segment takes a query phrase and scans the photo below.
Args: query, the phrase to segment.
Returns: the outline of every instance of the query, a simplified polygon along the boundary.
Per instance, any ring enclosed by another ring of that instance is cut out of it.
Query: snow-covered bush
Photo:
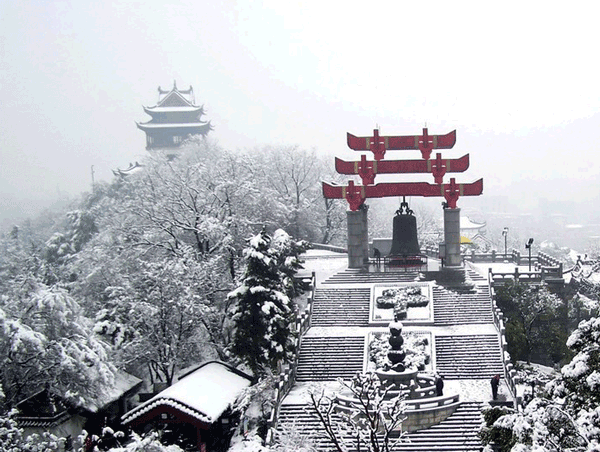
[[[428,338],[408,332],[401,335],[404,339],[403,349],[406,354],[404,361],[405,366],[409,368],[413,367],[423,371],[425,366],[430,360],[430,344]],[[384,369],[389,366],[388,353],[391,347],[388,341],[390,336],[390,333],[373,333],[369,345],[369,360],[374,363],[376,369]]]
[[[493,424],[494,428],[509,430],[515,445],[512,450],[527,451],[541,450],[556,451],[597,451],[600,440],[600,319],[593,318],[588,321],[581,322],[578,329],[571,334],[566,345],[576,354],[569,364],[562,367],[560,376],[547,383],[542,394],[532,400],[521,413],[514,413],[499,417]]]
[[[382,309],[394,308],[394,318],[397,320],[402,320],[406,318],[407,314],[407,309],[410,307],[418,307],[427,306],[429,299],[421,293],[421,288],[417,286],[409,286],[407,287],[393,288],[382,290],[382,296],[376,298],[376,307]]]

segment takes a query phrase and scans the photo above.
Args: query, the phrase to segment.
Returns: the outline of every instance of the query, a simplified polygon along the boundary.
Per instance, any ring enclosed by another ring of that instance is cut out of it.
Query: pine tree
[[[227,296],[236,301],[232,319],[234,324],[234,330],[231,351],[236,355],[257,375],[262,374],[265,368],[275,369],[279,360],[287,360],[292,350],[292,332],[290,327],[293,316],[291,301],[284,288],[282,275],[278,268],[278,259],[277,252],[271,248],[271,239],[264,229],[249,240],[249,246],[243,251],[246,262],[246,269],[240,286]]]

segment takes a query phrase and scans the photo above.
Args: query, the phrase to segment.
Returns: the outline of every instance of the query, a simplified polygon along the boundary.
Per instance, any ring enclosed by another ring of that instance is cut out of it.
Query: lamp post
[[[505,259],[507,259],[507,237],[509,229],[508,227],[504,227],[503,232],[502,230],[502,234],[504,237],[505,247],[505,251],[504,256],[505,254]]]
[[[529,253],[529,271],[531,271],[531,247],[534,240],[533,238],[529,238],[528,242],[525,244],[525,248],[528,249]]]

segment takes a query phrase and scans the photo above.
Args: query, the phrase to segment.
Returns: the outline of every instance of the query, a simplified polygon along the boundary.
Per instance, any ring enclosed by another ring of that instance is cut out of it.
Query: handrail
[[[325,244],[313,243],[311,243],[312,250],[313,249],[323,250],[341,253],[348,253],[347,249],[343,247]]]
[[[459,394],[453,394],[455,395],[441,396],[417,399],[406,399],[403,401],[407,407],[407,411],[415,411],[427,409],[443,407],[458,402],[460,398]],[[347,410],[352,409],[353,404],[360,403],[358,399],[341,395],[336,395],[335,400],[338,407],[342,410]]]
[[[502,361],[505,380],[510,391],[513,397],[515,410],[521,406],[521,399],[518,395],[515,381],[516,371],[510,359],[510,356],[507,350],[506,332],[503,317],[502,311],[497,307],[495,297],[495,289],[490,286],[490,294],[492,301],[492,311],[494,324],[499,334],[500,344],[500,348],[502,355]]]
[[[274,403],[268,421],[268,429],[265,441],[266,445],[271,445],[274,439],[274,433],[277,426],[279,411],[281,403],[295,384],[300,350],[303,336],[310,327],[316,287],[316,275],[313,270],[311,280],[311,293],[307,300],[307,305],[303,313],[297,317],[295,328],[296,333],[293,356],[289,363],[285,365],[279,375],[278,381],[276,385]]]

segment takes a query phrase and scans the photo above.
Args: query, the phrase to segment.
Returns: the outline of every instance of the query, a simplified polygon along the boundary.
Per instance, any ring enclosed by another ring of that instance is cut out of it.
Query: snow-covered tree
[[[535,285],[511,282],[498,288],[496,292],[496,302],[506,317],[506,327],[509,352],[514,359],[521,359],[530,362],[532,354],[536,349],[550,352],[559,360],[562,355],[561,351],[566,335],[560,328],[558,311],[563,305],[562,301],[548,290],[547,285]],[[550,318],[554,322],[549,322]]]
[[[349,405],[342,410],[336,407],[336,398],[335,394],[326,393],[324,389],[312,388],[309,392],[309,404],[315,411],[323,428],[319,434],[323,435],[329,439],[337,452],[348,452],[356,450],[364,450],[370,452],[391,452],[396,444],[403,440],[403,435],[395,437],[400,429],[402,423],[405,418],[404,414],[406,407],[402,395],[387,397],[391,387],[386,387],[374,372],[359,373],[349,382],[338,379],[341,388],[350,394]]]
[[[246,269],[240,286],[227,296],[236,301],[232,318],[234,328],[231,349],[257,376],[263,373],[265,368],[275,368],[280,360],[288,360],[292,352],[293,343],[291,326],[293,318],[292,302],[286,292],[278,266],[278,255],[271,245],[271,238],[263,227],[260,233],[249,240],[249,246],[243,251],[246,262]]]
[[[296,241],[282,229],[279,229],[274,232],[272,239],[272,247],[277,257],[277,263],[279,270],[282,274],[283,278],[283,284],[286,289],[286,293],[291,299],[303,291],[299,283],[295,279],[296,273],[303,268],[302,264],[304,263],[300,256],[308,249],[310,248],[310,244],[304,240]]]
[[[25,437],[23,429],[18,427],[18,424],[14,417],[17,413],[15,409],[4,415],[0,415],[0,450],[4,452],[40,452],[64,450],[67,443],[67,439],[57,437],[51,433],[45,432],[42,434],[33,434]]]
[[[154,262],[138,261],[135,274],[130,274],[122,286],[108,286],[103,295],[103,308],[96,313],[95,332],[106,338],[113,345],[117,361],[135,373],[142,375],[148,370],[152,381],[161,381],[171,385],[177,370],[217,354],[220,359],[225,359],[223,339],[211,335],[216,334],[226,335],[225,327],[215,316],[220,315],[224,320],[226,312],[216,313],[221,306],[217,301],[225,297],[211,292],[211,273],[206,273],[207,267],[193,259],[172,257]]]
[[[159,439],[159,435],[156,433],[151,433],[142,437],[133,432],[131,437],[128,443],[121,447],[115,447],[107,450],[110,452],[185,452],[178,445],[170,445],[166,446],[161,443]]]
[[[512,436],[506,443],[507,450],[510,445],[513,451],[600,451],[600,319],[595,318],[580,323],[579,328],[572,333],[567,342],[568,347],[576,354],[569,364],[562,367],[560,376],[546,385],[544,394],[533,399],[525,408],[522,413],[507,414],[494,422],[493,427],[510,432]]]
[[[54,391],[77,405],[84,405],[93,410],[100,402],[102,395],[108,393],[114,384],[114,368],[108,358],[106,345],[94,337],[90,320],[83,316],[79,303],[62,289],[45,287],[41,285],[32,293],[26,293],[18,298],[1,297],[0,303],[0,378],[8,407],[47,385]]]

